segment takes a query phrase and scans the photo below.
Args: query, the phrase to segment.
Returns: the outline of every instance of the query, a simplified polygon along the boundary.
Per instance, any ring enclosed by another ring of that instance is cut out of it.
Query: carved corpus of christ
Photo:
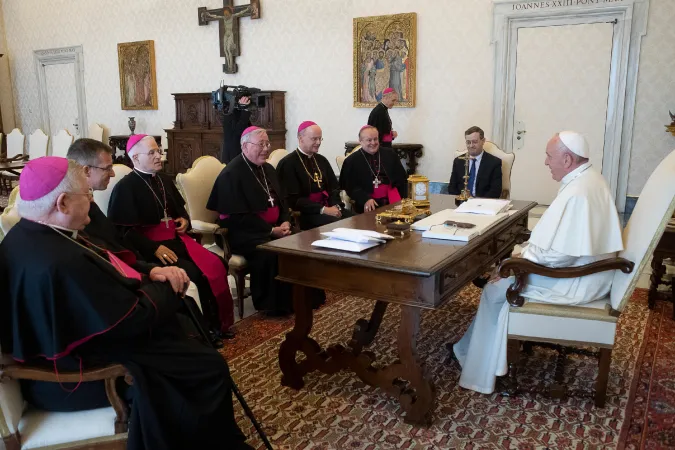
[[[201,27],[207,25],[212,21],[218,21],[219,25],[220,43],[220,55],[226,59],[223,65],[223,73],[235,74],[238,70],[235,58],[240,55],[239,28],[239,18],[250,16],[252,20],[260,18],[260,5],[259,0],[250,0],[250,4],[235,6],[233,4],[233,0],[223,0],[223,8],[210,10],[205,7],[198,8],[198,22]]]

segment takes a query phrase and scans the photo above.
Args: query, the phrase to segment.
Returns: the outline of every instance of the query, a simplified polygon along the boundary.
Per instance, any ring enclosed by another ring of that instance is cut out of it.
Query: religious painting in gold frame
[[[121,110],[158,110],[154,41],[149,40],[136,42],[118,43],[118,57],[120,84]]]
[[[417,13],[404,13],[402,14],[353,18],[353,97],[354,107],[373,108],[381,99],[383,90],[389,87],[393,88],[399,95],[399,101],[395,107],[415,107],[416,71],[416,53]]]

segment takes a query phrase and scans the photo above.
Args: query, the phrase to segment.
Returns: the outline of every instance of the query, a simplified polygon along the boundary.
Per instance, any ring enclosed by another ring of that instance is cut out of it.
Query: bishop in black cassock
[[[257,310],[263,310],[274,315],[282,315],[292,311],[290,286],[275,279],[278,272],[277,256],[273,253],[256,250],[257,246],[291,233],[289,219],[288,207],[274,169],[266,160],[270,152],[270,145],[268,137],[264,129],[253,126],[246,129],[243,134],[242,154],[234,158],[222,171],[217,178],[207,204],[207,208],[218,212],[221,226],[228,229],[228,238],[231,251],[246,258],[250,271],[250,286],[253,303]]]
[[[374,127],[378,130],[378,135],[380,146],[391,147],[395,138],[397,137],[398,133],[392,129],[392,122],[388,111],[398,100],[398,95],[394,89],[390,88],[387,88],[383,90],[382,100],[374,107],[369,116],[367,124]]]
[[[281,160],[277,166],[277,172],[291,208],[300,213],[300,228],[305,230],[332,223],[353,215],[341,201],[339,183],[328,160],[322,155],[318,153],[322,140],[322,130],[315,122],[305,121],[298,128],[299,147]]]
[[[349,155],[344,161],[340,175],[340,186],[355,203],[354,208],[356,212],[371,211],[378,207],[397,202],[407,196],[407,174],[394,150],[386,147],[380,147],[376,128],[366,125],[360,130],[359,138],[362,148]]]
[[[21,213],[24,217],[11,230],[0,246],[0,286],[2,327],[0,336],[3,352],[12,354],[15,360],[60,370],[86,369],[106,364],[123,364],[135,380],[128,393],[132,401],[127,449],[213,448],[227,443],[228,448],[249,449],[234,417],[229,370],[225,361],[216,351],[193,339],[189,339],[178,322],[176,313],[184,304],[168,283],[149,282],[121,260],[108,253],[94,251],[82,242],[79,232],[88,221],[89,196],[87,183],[77,164],[59,157],[42,157],[28,163],[20,179]],[[54,410],[78,409],[75,398],[86,383],[64,398],[42,398],[43,405]],[[61,189],[50,207],[31,205],[57,189]],[[71,183],[61,183],[67,177]]]
[[[178,266],[186,271],[189,277],[197,286],[202,304],[217,305],[218,319],[211,315],[212,328],[228,339],[233,334],[228,330],[234,323],[233,303],[227,282],[227,273],[223,261],[184,234],[189,227],[189,217],[184,206],[184,201],[171,179],[162,173],[161,151],[152,137],[141,135],[133,135],[127,145],[127,150],[135,166],[133,172],[122,178],[113,189],[108,208],[108,217],[120,230],[129,246],[139,251],[146,261]]]

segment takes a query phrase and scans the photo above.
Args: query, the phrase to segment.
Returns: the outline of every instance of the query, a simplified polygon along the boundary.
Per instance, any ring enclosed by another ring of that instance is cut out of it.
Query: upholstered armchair
[[[347,157],[356,151],[361,149],[361,145],[357,145],[357,146],[344,156],[338,156],[336,159],[336,163],[340,172],[345,160]],[[343,203],[347,209],[353,209],[352,201],[343,189],[340,194]]]
[[[216,179],[225,165],[212,156],[203,156],[196,159],[186,173],[177,175],[176,180],[177,186],[186,200],[186,208],[190,217],[193,233],[198,242],[202,242],[202,236],[221,237],[223,246],[224,258],[227,263],[229,273],[234,276],[237,295],[237,306],[240,318],[243,318],[244,310],[244,300],[246,296],[245,283],[245,277],[249,272],[246,260],[242,256],[232,255],[227,238],[227,229],[218,227],[218,213],[207,209],[206,205]]]
[[[288,155],[288,151],[284,149],[279,149],[272,151],[267,160],[267,162],[270,164],[276,169],[276,168],[278,164],[284,157]]]
[[[104,214],[107,216],[107,212],[110,198],[113,189],[118,182],[125,176],[132,172],[132,169],[122,164],[114,164],[113,168],[115,176],[110,178],[110,180],[107,189],[103,191],[94,191],[94,200]]]
[[[501,150],[497,145],[490,141],[486,141],[484,145],[484,150],[489,153],[501,159],[502,163],[502,192],[500,198],[503,199],[509,199],[510,197],[511,171],[515,160],[515,153],[507,153]]]
[[[116,379],[127,375],[126,369],[121,364],[80,372],[59,372],[58,379],[54,371],[16,363],[7,355],[0,355],[0,434],[7,450],[30,449],[59,445],[59,448],[79,447],[86,444],[88,448],[95,448],[97,444],[104,444],[119,441],[121,449],[126,438],[128,415],[128,407],[115,390]],[[87,411],[69,412],[51,412],[39,410],[26,405],[23,399],[19,383],[21,379],[54,382],[104,381],[111,407]],[[8,206],[0,217],[0,241],[19,220],[16,207],[19,190],[17,186],[11,193]]]
[[[599,368],[594,390],[580,394],[594,398],[596,407],[604,407],[612,352],[614,346],[618,319],[632,295],[640,275],[646,267],[675,209],[675,152],[671,152],[659,165],[650,177],[642,191],[636,206],[623,233],[624,250],[617,257],[578,267],[552,269],[518,258],[508,259],[500,265],[500,276],[506,277],[513,273],[516,280],[507,291],[509,305],[507,357],[509,367],[507,392],[514,395],[518,390],[517,375],[521,357],[520,344],[526,342],[555,348],[559,353],[553,384],[547,386],[542,384],[528,388],[530,392],[547,394],[559,398],[580,392],[569,392],[562,384],[565,353],[578,353],[599,357]],[[529,273],[554,278],[574,278],[603,271],[615,271],[610,294],[605,298],[577,306],[567,306],[530,302],[519,296]],[[573,347],[599,347],[599,352],[595,353]]]

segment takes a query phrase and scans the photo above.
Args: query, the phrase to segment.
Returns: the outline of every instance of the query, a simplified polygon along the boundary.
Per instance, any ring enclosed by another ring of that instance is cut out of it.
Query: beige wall
[[[86,93],[89,123],[98,122],[110,128],[111,134],[127,133],[127,116],[137,116],[137,131],[154,133],[171,126],[175,114],[172,92],[202,92],[214,90],[223,78],[229,84],[240,84],[287,91],[287,148],[296,146],[295,131],[302,120],[314,120],[324,128],[323,152],[332,162],[343,150],[345,140],[355,140],[358,128],[367,121],[369,110],[352,108],[352,19],[356,17],[407,12],[418,13],[418,57],[417,108],[395,110],[390,113],[401,142],[419,142],[426,147],[418,171],[437,181],[448,181],[454,151],[462,146],[464,129],[477,124],[489,132],[491,127],[493,48],[490,44],[492,0],[261,0],[261,20],[241,19],[240,33],[242,56],[237,59],[240,71],[235,75],[223,75],[218,48],[218,25],[197,26],[197,7],[218,7],[221,0],[118,0],[114,2],[100,0],[48,2],[44,0],[0,0],[4,8],[17,117],[26,133],[39,126],[39,102],[32,50],[83,44],[84,51]],[[675,0],[652,0],[648,35],[643,45],[629,194],[639,194],[647,175],[675,144],[675,138],[664,135],[668,107],[675,110],[675,63],[674,51]],[[159,111],[121,111],[120,106],[116,43],[150,39],[155,41]]]
[[[5,54],[0,60],[0,108],[2,112],[3,130],[8,134],[15,125],[12,87],[10,79],[10,69],[8,50],[5,37],[5,30],[2,5],[0,3],[0,54]]]

